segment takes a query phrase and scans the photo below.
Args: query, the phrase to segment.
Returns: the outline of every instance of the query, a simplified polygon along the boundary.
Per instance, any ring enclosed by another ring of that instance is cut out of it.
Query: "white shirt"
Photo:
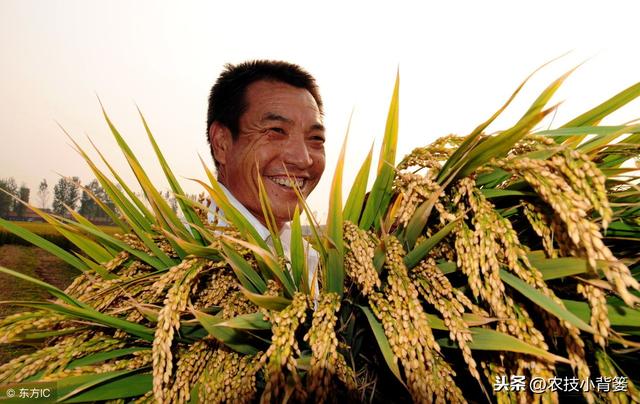
[[[219,184],[229,201],[249,222],[256,230],[262,239],[266,241],[269,246],[273,247],[273,243],[271,239],[271,235],[268,229],[239,201],[234,196],[224,185]],[[302,240],[307,257],[307,267],[309,270],[309,284],[312,290],[311,293],[317,300],[318,292],[318,281],[315,275],[318,266],[319,258],[319,253],[309,245],[308,241]],[[291,229],[289,223],[285,223],[280,232],[280,237],[283,249],[286,256],[290,261],[291,258],[290,248],[291,234]],[[227,226],[228,224],[224,219],[222,210],[217,208],[214,201],[209,207],[208,220],[211,224],[216,219],[215,212],[219,210],[218,219],[218,226]]]

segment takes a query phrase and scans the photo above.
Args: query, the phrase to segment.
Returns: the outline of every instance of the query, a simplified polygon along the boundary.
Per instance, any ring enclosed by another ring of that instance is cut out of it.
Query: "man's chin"
[[[269,180],[265,180],[265,187],[273,215],[279,223],[291,221],[299,201],[297,194],[292,188],[284,187],[274,183]]]

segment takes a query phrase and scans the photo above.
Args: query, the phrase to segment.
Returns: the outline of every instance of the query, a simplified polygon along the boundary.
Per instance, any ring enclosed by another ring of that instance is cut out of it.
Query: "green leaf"
[[[291,304],[292,300],[281,296],[270,296],[261,294],[257,294],[253,293],[246,289],[241,287],[242,293],[252,302],[259,307],[265,308],[271,310],[281,311],[287,307]]]
[[[633,327],[640,327],[640,310],[635,309],[617,304],[607,304],[608,317],[611,325],[622,327],[626,326]],[[568,300],[562,299],[567,309],[586,322],[586,321],[590,321],[591,313],[591,308],[587,302]]]
[[[192,310],[193,313],[196,318],[209,334],[232,349],[238,352],[249,355],[256,355],[259,351],[255,345],[255,341],[252,342],[251,336],[236,329],[220,325],[224,320],[218,317],[210,315],[200,311]]]
[[[502,157],[520,140],[537,124],[556,108],[553,107],[533,115],[529,115],[514,126],[495,136],[485,138],[475,147],[470,151],[461,165],[458,173],[454,178],[461,178],[469,175],[479,167],[493,158]]]
[[[125,356],[138,352],[150,349],[147,347],[143,347],[134,347],[112,350],[113,351],[100,352],[82,357],[71,362],[67,365],[66,369],[72,369],[76,367],[85,366],[103,362],[108,360]]]
[[[57,381],[57,388],[58,402],[69,403],[77,403],[82,402],[132,397],[144,394],[152,388],[152,375],[147,373],[143,373],[138,369],[126,370],[68,377]]]
[[[93,147],[119,183],[122,188],[136,205],[134,206],[112,181],[108,179],[104,173],[97,167],[88,155],[70,135],[59,125],[65,134],[71,141],[75,145],[75,149],[89,166],[105,191],[114,204],[117,206],[129,224],[134,223],[140,228],[147,232],[151,232],[151,225],[154,221],[151,214],[120,177],[94,143],[88,138]]]
[[[401,376],[396,357],[394,355],[381,323],[376,318],[369,308],[364,306],[357,306],[362,310],[366,317],[372,330],[382,354],[389,368],[400,383],[406,387],[406,386]]]
[[[44,310],[52,311],[75,318],[87,320],[100,324],[119,329],[130,334],[141,338],[147,341],[153,341],[154,337],[154,330],[139,324],[101,313],[90,307],[80,307],[62,304],[58,304],[46,302],[30,302],[13,301],[9,302],[0,302],[1,303],[7,303],[19,306],[29,307]],[[0,267],[0,270],[4,269]]]
[[[603,103],[584,113],[563,125],[562,128],[576,127],[581,126],[595,125],[605,117],[628,103],[636,98],[640,95],[640,81],[612,97]],[[557,141],[563,142],[564,138],[557,138]]]
[[[351,187],[351,190],[347,199],[343,213],[343,219],[354,223],[358,223],[363,207],[372,159],[373,144],[368,154],[359,170]]]
[[[327,220],[327,236],[328,236],[326,248],[328,255],[326,265],[324,266],[325,276],[324,289],[329,292],[334,292],[341,296],[343,292],[344,274],[344,267],[343,262],[344,258],[343,225],[342,190],[342,181],[346,148],[348,136],[348,128],[338,159],[332,182],[329,198],[329,208]]]
[[[566,257],[549,259],[540,254],[530,253],[528,256],[530,263],[541,272],[544,280],[550,280],[585,273],[588,271],[587,260],[583,258]]]
[[[380,224],[380,220],[390,201],[392,196],[392,186],[395,173],[394,168],[398,134],[399,104],[399,72],[396,78],[396,80],[387,118],[386,126],[378,164],[378,174],[368,198],[359,224],[360,228],[367,230],[372,226],[378,228]]]
[[[168,204],[156,189],[139,162],[135,155],[115,127],[108,116],[103,106],[102,108],[103,115],[113,135],[121,149],[128,163],[144,192],[155,214],[155,218],[165,230],[187,241],[194,241],[193,237],[178,218]],[[177,245],[173,244],[173,247],[182,259],[186,254]]]
[[[223,234],[220,236],[240,245],[241,246],[250,250],[254,253],[256,257],[264,263],[264,268],[269,271],[269,275],[276,278],[283,287],[285,292],[288,296],[293,297],[295,290],[291,276],[288,270],[282,268],[271,252],[251,243],[230,237]]]
[[[169,184],[174,194],[183,196],[185,195],[183,190],[169,166],[156,141],[150,130],[148,125],[139,107],[137,107],[138,111],[146,132]],[[203,227],[203,224],[198,215],[193,209],[180,198],[176,198],[177,201],[184,216],[188,223],[201,227]],[[205,245],[203,236],[196,230],[192,228],[192,233],[196,242]]]
[[[507,108],[524,86],[529,79],[538,71],[551,62],[551,61],[539,67],[526,78],[518,87],[504,104],[488,119],[479,125],[466,137],[464,141],[447,160],[438,174],[436,181],[441,184],[452,178],[464,163],[472,149],[479,143],[483,131]]]
[[[409,221],[405,230],[405,240],[409,248],[413,248],[417,239],[422,232],[427,223],[431,212],[435,204],[442,193],[444,186],[441,186],[433,192],[427,200],[420,204],[413,214]]]
[[[532,192],[526,192],[514,190],[499,189],[491,188],[486,189],[480,189],[481,193],[488,199],[493,198],[511,196],[535,196],[536,194]]]
[[[237,316],[233,318],[222,322],[216,325],[221,326],[237,329],[256,330],[264,330],[271,329],[272,325],[270,322],[265,320],[263,313],[259,312],[247,314]]]
[[[0,225],[12,233],[37,246],[61,259],[80,271],[86,271],[89,267],[82,261],[68,252],[49,241],[24,228],[4,219],[0,218]]]
[[[408,269],[415,267],[428,253],[435,246],[445,237],[450,233],[461,218],[457,218],[449,223],[441,229],[438,232],[421,243],[408,253],[404,258],[404,262]]]
[[[124,250],[137,257],[141,260],[155,268],[161,269],[175,265],[172,259],[167,265],[157,258],[141,251],[133,248],[114,237],[113,237],[102,231],[95,231],[91,228],[78,223],[74,223],[75,226],[93,235],[120,250]]]
[[[569,364],[569,360],[522,341],[515,337],[490,329],[475,327],[470,327],[470,331],[473,339],[468,344],[472,350],[507,351],[533,355],[552,362],[559,362]],[[437,341],[440,346],[451,348],[458,348],[458,345],[447,338],[437,339]]]
[[[526,283],[522,280],[504,270],[500,270],[500,278],[506,283],[518,291],[524,296],[539,306],[546,311],[560,319],[567,321],[581,330],[593,333],[595,332],[593,328],[571,312],[558,304],[550,298]]]
[[[284,250],[275,218],[272,210],[270,201],[262,180],[262,178],[259,174],[257,177],[258,185],[258,194],[262,212],[273,243],[274,249],[279,258],[284,258],[285,256]],[[255,172],[259,172],[258,166]],[[287,177],[291,179],[287,171]]]
[[[229,201],[217,180],[200,156],[201,162],[210,182],[210,185],[196,179],[192,179],[204,187],[210,195],[216,206],[220,208],[224,214],[225,220],[237,228],[246,239],[264,249],[268,250],[269,248],[265,241],[251,224]]]
[[[261,294],[265,292],[267,288],[266,283],[247,261],[227,244],[223,242],[223,249],[224,255],[227,261],[231,266],[242,285],[247,289],[254,293],[259,293]]]
[[[307,255],[305,251],[301,225],[299,207],[296,206],[291,226],[290,248],[291,262],[291,271],[294,284],[298,290],[302,290],[306,293],[310,293],[310,287],[308,277],[307,259],[306,258]]]

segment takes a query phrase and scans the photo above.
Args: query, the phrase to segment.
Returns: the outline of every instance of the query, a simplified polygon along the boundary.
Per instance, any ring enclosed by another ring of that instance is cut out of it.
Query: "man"
[[[266,241],[269,236],[259,197],[258,177],[262,180],[271,205],[276,224],[288,254],[289,234],[287,223],[292,219],[298,199],[293,187],[297,186],[306,198],[318,183],[325,168],[325,131],[322,122],[322,103],[315,80],[311,75],[296,65],[284,62],[262,60],[227,66],[214,85],[210,93],[207,124],[209,143],[218,174],[218,179],[230,201],[254,226]],[[318,254],[311,250],[308,259],[309,268],[315,270]]]

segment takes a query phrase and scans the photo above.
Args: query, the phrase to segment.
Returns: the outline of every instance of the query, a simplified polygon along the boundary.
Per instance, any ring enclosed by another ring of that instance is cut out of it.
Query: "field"
[[[22,273],[45,281],[61,289],[65,289],[79,272],[58,258],[37,247],[7,244],[0,246],[0,266],[10,268]],[[15,300],[30,301],[50,299],[51,295],[43,289],[23,280],[5,274],[0,272],[0,301]],[[34,348],[3,345],[0,349],[0,362],[2,363],[19,354],[25,354]],[[22,310],[20,307],[4,305],[0,305],[0,319]],[[44,231],[44,226],[38,223]]]
[[[68,240],[55,230],[53,226],[47,223],[41,222],[24,222],[14,221],[16,222],[11,222],[44,238],[65,249],[70,249],[74,247]],[[0,227],[0,246],[7,244],[32,245],[32,244]],[[109,234],[115,234],[119,228],[113,226],[98,226],[100,229]]]

